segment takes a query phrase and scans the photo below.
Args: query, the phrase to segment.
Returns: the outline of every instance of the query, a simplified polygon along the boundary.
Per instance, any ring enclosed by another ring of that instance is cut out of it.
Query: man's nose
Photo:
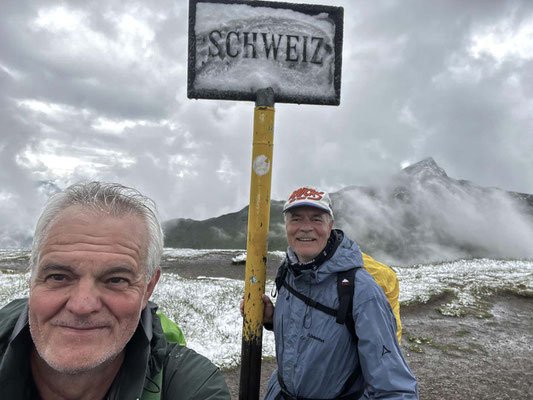
[[[72,288],[69,299],[66,306],[67,310],[75,314],[82,315],[88,315],[95,312],[98,312],[102,307],[99,290],[91,279],[80,279],[78,283]]]
[[[310,221],[305,219],[301,221],[300,230],[305,231],[312,231],[312,226]]]

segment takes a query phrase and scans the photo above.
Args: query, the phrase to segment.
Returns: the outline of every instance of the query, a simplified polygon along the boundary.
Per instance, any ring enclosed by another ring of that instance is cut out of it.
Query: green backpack
[[[162,312],[158,311],[156,313],[160,320],[163,331],[168,342],[180,344],[182,346],[186,346],[186,341],[182,331],[176,323],[168,318]]]

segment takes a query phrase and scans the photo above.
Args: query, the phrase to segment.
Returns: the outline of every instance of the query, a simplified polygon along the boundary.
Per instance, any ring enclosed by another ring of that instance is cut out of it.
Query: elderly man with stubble
[[[161,275],[159,265],[163,249],[163,234],[154,203],[136,190],[117,184],[91,182],[74,185],[51,197],[37,223],[30,262],[31,273],[29,299],[15,300],[0,310],[0,399],[85,400],[230,399],[229,392],[219,369],[204,357],[185,347],[167,341],[156,312],[157,306],[148,301]]]

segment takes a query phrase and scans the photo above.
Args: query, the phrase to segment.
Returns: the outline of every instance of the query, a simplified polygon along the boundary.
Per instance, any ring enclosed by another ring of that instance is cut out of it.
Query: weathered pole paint
[[[254,118],[251,181],[248,225],[245,282],[243,333],[241,359],[241,370],[239,396],[239,400],[254,400],[259,398],[262,344],[263,314],[264,305],[261,298],[265,291],[267,244],[267,240],[269,228],[270,204],[274,122],[274,91],[270,88],[258,90]]]

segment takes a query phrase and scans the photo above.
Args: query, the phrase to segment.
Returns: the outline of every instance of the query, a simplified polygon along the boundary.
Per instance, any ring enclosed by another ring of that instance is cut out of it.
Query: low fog
[[[350,187],[332,195],[336,214],[336,225],[357,241],[363,250],[379,260],[394,265],[425,263],[475,257],[516,259],[533,257],[533,196],[504,191],[494,188],[484,188],[469,182],[452,179],[430,158],[401,171],[385,184],[372,188]]]

